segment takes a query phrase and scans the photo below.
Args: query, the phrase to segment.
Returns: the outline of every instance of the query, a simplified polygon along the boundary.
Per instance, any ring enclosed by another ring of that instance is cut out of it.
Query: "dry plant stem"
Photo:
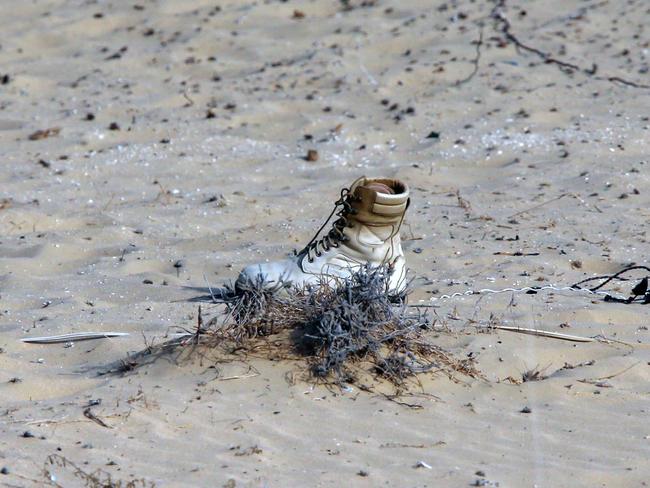
[[[576,342],[597,342],[596,339],[589,337],[578,336],[536,329],[510,326],[506,326],[495,324],[491,324],[485,328],[497,329],[544,337]]]
[[[58,454],[52,454],[46,459],[41,473],[44,479],[42,486],[53,486],[59,488],[65,487],[57,482],[60,477],[60,470],[68,470],[70,474],[80,481],[78,486],[92,488],[154,488],[156,483],[141,479],[133,479],[126,481],[114,479],[111,474],[100,469],[91,472],[87,472],[76,464],[65,457]],[[52,468],[57,468],[59,476],[51,471]]]
[[[83,412],[84,416],[89,419],[101,426],[109,429],[113,428],[107,424],[101,419],[94,414],[92,412],[90,408],[88,406]]]
[[[644,89],[650,89],[650,85],[643,84],[628,80],[618,76],[596,76],[598,66],[594,62],[590,68],[585,68],[569,62],[558,59],[547,53],[537,48],[523,42],[513,33],[511,23],[506,17],[503,12],[506,7],[506,0],[496,0],[495,5],[489,16],[497,22],[498,30],[505,36],[506,40],[512,43],[520,50],[532,53],[542,59],[545,63],[557,65],[563,72],[580,72],[594,79],[616,83],[635,88]]]
[[[600,381],[614,378],[623,374],[640,364],[643,361],[639,361],[631,365],[616,373],[602,377],[596,378],[596,380]]]
[[[509,216],[508,219],[511,219],[517,216],[524,214],[553,202],[557,201],[571,194],[568,193],[564,193],[556,197],[545,201],[541,203],[515,213]]]
[[[459,86],[468,82],[472,80],[478,72],[481,55],[481,47],[483,44],[483,36],[484,26],[480,25],[479,36],[476,42],[475,40],[476,50],[476,55],[472,62],[473,66],[472,72],[466,77],[462,79],[457,81],[455,85]]]
[[[69,342],[91,340],[109,338],[130,336],[130,333],[118,332],[80,332],[76,333],[72,333],[52,336],[25,338],[21,339],[21,342],[35,344],[52,344]]]

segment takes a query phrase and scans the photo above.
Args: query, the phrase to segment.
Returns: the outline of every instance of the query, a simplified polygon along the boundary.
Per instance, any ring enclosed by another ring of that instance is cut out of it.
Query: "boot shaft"
[[[326,222],[302,251],[293,258],[281,261],[257,264],[246,267],[240,275],[238,282],[253,280],[261,275],[269,283],[291,282],[298,286],[317,286],[325,280],[345,279],[360,266],[378,267],[386,264],[390,272],[388,287],[391,293],[400,294],[406,286],[406,267],[399,232],[409,201],[409,190],[407,185],[397,179],[381,178],[374,179],[363,177],[354,182],[350,188],[341,190],[341,197]],[[335,214],[338,218],[324,235],[320,234]]]
[[[409,190],[407,185],[399,180],[391,179],[373,179],[364,177],[357,180],[351,187],[353,213],[347,217],[351,221],[355,221],[370,227],[392,227],[397,231],[404,217],[409,201]],[[377,192],[376,187],[389,188],[394,193]]]
[[[351,186],[353,212],[348,216],[349,227],[343,231],[350,240],[347,244],[360,252],[362,246],[374,248],[387,245],[392,247],[399,244],[399,232],[409,201],[409,190],[406,184],[398,180],[388,179],[374,179],[360,178]],[[390,189],[393,193],[389,193],[377,191],[372,187],[382,187]]]

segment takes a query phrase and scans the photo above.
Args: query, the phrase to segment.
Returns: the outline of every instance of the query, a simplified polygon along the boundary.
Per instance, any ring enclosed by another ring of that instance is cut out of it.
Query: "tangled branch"
[[[550,54],[521,41],[518,36],[513,33],[512,25],[503,12],[506,7],[506,0],[496,0],[496,3],[489,16],[496,21],[499,32],[504,35],[505,39],[516,46],[518,50],[525,51],[534,54],[543,60],[546,64],[553,64],[559,66],[562,71],[570,73],[575,72],[580,72],[595,79],[614,83],[618,83],[635,88],[646,89],[650,89],[650,85],[639,83],[625,79],[619,76],[614,76],[606,75],[596,76],[598,69],[598,65],[594,62],[589,69],[554,57]]]

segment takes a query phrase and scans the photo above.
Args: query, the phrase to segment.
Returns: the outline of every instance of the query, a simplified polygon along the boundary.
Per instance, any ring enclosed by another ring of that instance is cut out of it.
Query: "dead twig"
[[[32,344],[50,344],[71,342],[78,341],[94,340],[99,339],[130,336],[130,333],[120,332],[79,332],[73,333],[59,335],[38,337],[24,338],[20,342]]]
[[[549,200],[543,202],[515,213],[509,216],[508,219],[510,219],[539,208],[548,204],[559,200],[569,195],[569,193],[564,193],[562,194]]]
[[[88,406],[83,412],[84,416],[89,419],[101,426],[110,429],[112,429],[112,427],[104,422],[104,421],[91,412],[90,406],[89,408]]]
[[[523,42],[513,33],[511,24],[503,12],[506,7],[506,0],[496,0],[495,5],[489,16],[497,22],[498,30],[504,35],[505,39],[515,45],[519,51],[520,50],[534,54],[540,58],[547,64],[553,64],[558,66],[563,72],[568,73],[579,72],[598,80],[622,84],[630,87],[644,89],[650,89],[650,85],[643,84],[628,80],[618,76],[605,75],[601,76],[595,76],[598,70],[598,66],[595,62],[588,68],[582,67],[575,64],[554,57],[550,54]]]
[[[544,337],[576,342],[597,342],[597,340],[593,338],[560,333],[529,328],[524,328],[512,326],[507,326],[496,324],[491,324],[484,328],[489,328],[502,330]]]
[[[466,77],[460,80],[456,81],[455,86],[459,86],[468,82],[478,73],[481,56],[481,47],[483,44],[483,36],[484,26],[481,24],[479,32],[479,37],[474,43],[476,47],[476,53],[475,57],[472,61],[473,67],[472,72]]]

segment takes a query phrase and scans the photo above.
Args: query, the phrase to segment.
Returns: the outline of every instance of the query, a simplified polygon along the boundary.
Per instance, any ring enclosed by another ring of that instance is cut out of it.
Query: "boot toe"
[[[244,268],[240,273],[235,284],[236,288],[242,289],[248,283],[263,284],[264,287],[272,287],[281,283],[288,283],[293,281],[294,275],[292,268],[296,264],[289,260],[283,261],[249,265]]]
[[[267,277],[263,270],[261,265],[257,264],[249,265],[242,269],[237,279],[235,284],[236,288],[241,289],[245,284],[250,283],[254,283],[258,281],[267,281]]]

